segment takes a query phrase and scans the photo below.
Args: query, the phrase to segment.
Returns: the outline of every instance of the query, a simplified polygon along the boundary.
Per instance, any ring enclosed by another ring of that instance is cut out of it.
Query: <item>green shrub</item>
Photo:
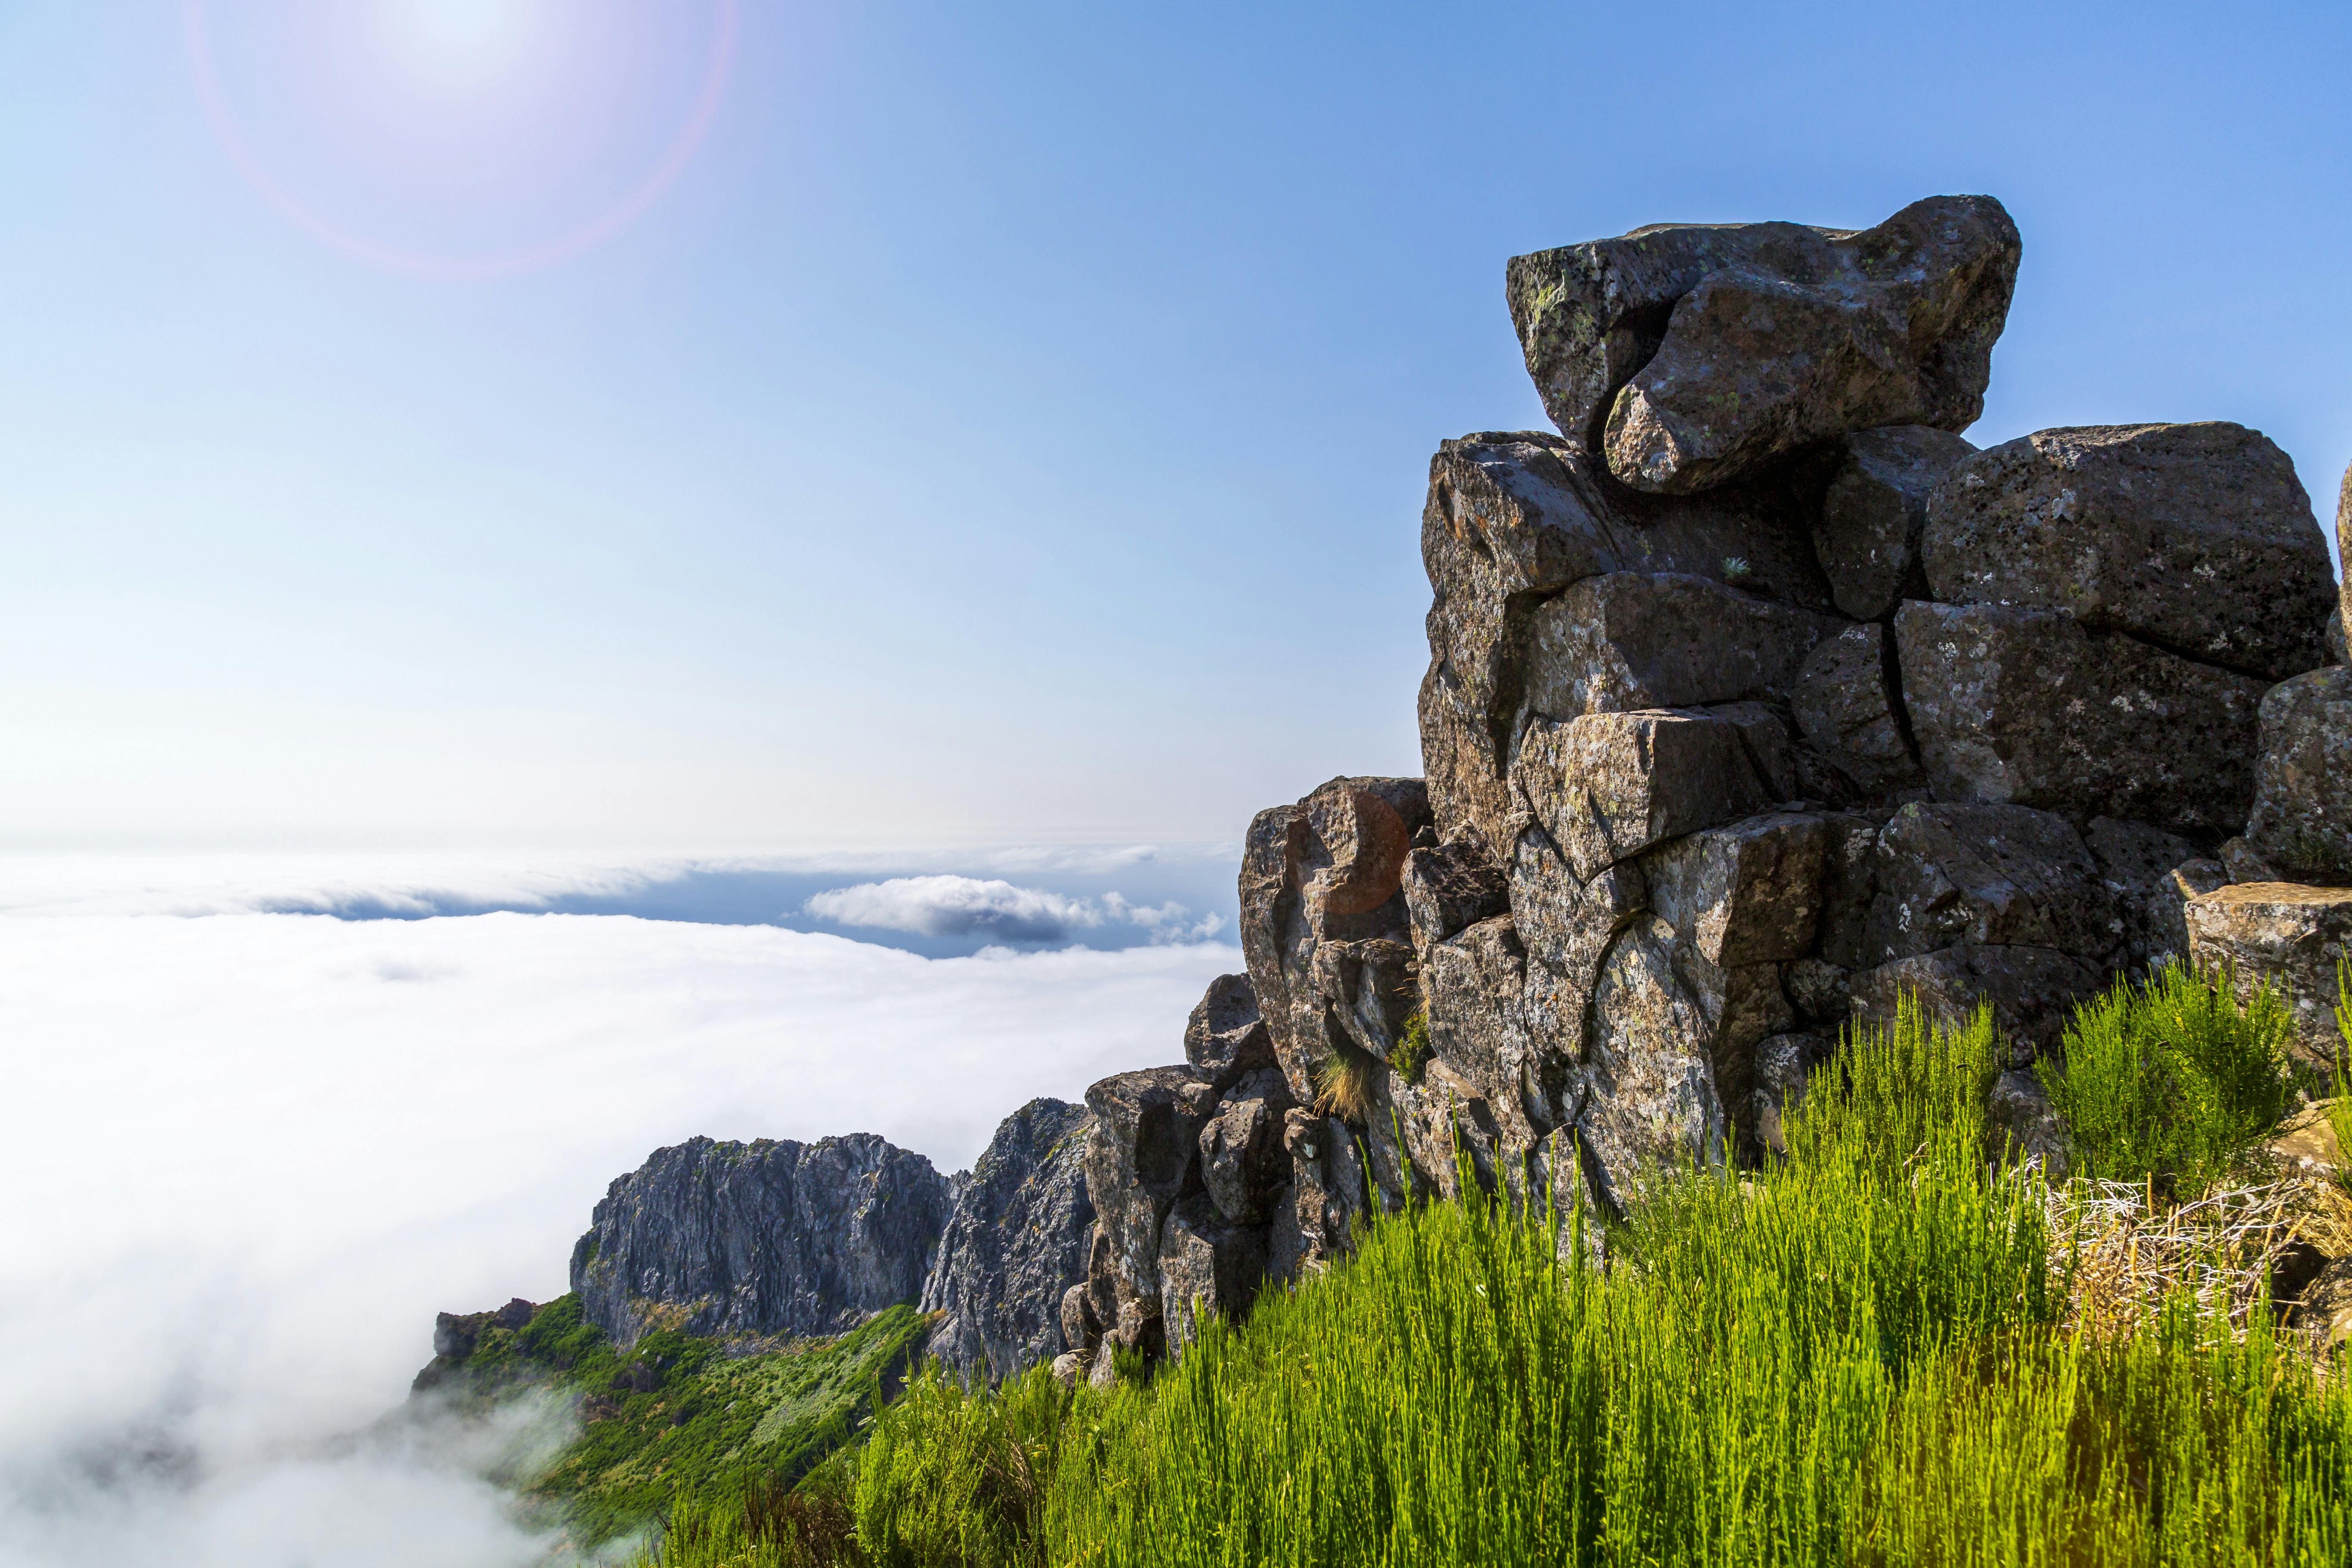
[[[1429,1037],[1427,1013],[1425,1007],[1415,1011],[1407,1020],[1389,1056],[1389,1065],[1406,1083],[1416,1086],[1421,1083],[1433,1050]]]
[[[2111,992],[2079,1008],[2065,1033],[2062,1056],[2036,1067],[2052,1102],[2069,1126],[2078,1169],[2103,1179],[2131,1182],[2157,1180],[2182,1197],[2201,1193],[2273,1131],[2294,1100],[2295,1087],[2286,1049],[2292,1026],[2288,1011],[2265,984],[2241,1005],[2226,976],[2196,974],[2171,964],[2138,983],[2121,979]]]
[[[2345,1047],[2338,1053],[2332,1076],[2331,1099],[2326,1117],[2337,1146],[2340,1179],[2352,1183],[2352,963],[2339,958],[2338,970],[2339,998],[2334,1015]]]

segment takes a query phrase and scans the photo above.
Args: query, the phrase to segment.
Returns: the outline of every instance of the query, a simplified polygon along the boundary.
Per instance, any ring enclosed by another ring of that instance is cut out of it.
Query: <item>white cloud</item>
[[[1076,931],[1112,923],[1142,929],[1156,944],[1210,941],[1223,927],[1223,918],[1213,913],[1197,917],[1182,904],[1138,905],[1114,890],[1098,898],[1074,898],[1000,879],[980,879],[956,875],[924,875],[860,884],[817,893],[804,902],[806,913],[847,927],[897,931],[932,937],[985,935],[1010,943],[1045,943],[1064,941]]]
[[[808,900],[806,912],[841,925],[891,930],[937,937],[986,934],[1014,942],[1049,942],[1063,940],[1074,930],[1101,925],[1105,914],[1094,900],[1075,899],[997,879],[978,879],[955,874],[898,878],[820,892]]]
[[[271,913],[213,919],[19,912],[0,922],[0,1012],[11,1068],[11,1114],[0,1147],[0,1568],[239,1564],[362,1568],[378,1562],[525,1563],[533,1545],[461,1471],[380,1452],[324,1452],[317,1445],[394,1406],[428,1353],[432,1313],[561,1293],[567,1251],[607,1184],[657,1147],[698,1133],[737,1138],[877,1131],[951,1169],[970,1163],[1002,1117],[1037,1093],[1072,1099],[1106,1073],[1180,1059],[1182,1019],[1209,980],[1240,957],[1222,945],[1013,953],[939,961],[829,935],[609,917],[505,914],[371,924]],[[122,1458],[126,1439],[165,1458],[142,1480],[116,1475],[104,1509],[84,1509],[94,1458]]]

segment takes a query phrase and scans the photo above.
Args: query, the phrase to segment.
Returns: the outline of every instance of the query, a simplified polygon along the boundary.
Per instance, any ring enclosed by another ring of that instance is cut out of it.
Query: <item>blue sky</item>
[[[1446,435],[1541,424],[1500,300],[1507,256],[1664,219],[1778,218],[1859,226],[1933,192],[1991,192],[2018,217],[2026,258],[1979,442],[2056,424],[2218,416],[2263,427],[2289,449],[2326,518],[2352,444],[2351,10],[2315,6],[1089,6],[743,4],[722,101],[689,161],[634,223],[574,258],[484,280],[436,279],[353,258],[287,220],[227,153],[195,86],[179,0],[0,4],[0,839],[14,847],[529,846],[744,852],[824,845],[1237,838],[1250,813],[1342,772],[1418,772],[1412,713],[1427,598],[1414,544],[1427,454]],[[657,164],[709,58],[719,0],[347,0],[340,35],[296,0],[205,0],[229,101],[263,163],[372,242],[435,253],[553,237]]]

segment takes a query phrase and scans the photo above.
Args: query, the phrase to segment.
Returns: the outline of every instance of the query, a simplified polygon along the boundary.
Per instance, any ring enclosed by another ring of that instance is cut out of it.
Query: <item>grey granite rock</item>
[[[1727,267],[1706,277],[1676,303],[1656,353],[1616,393],[1601,438],[1612,472],[1636,489],[1687,494],[1736,479],[1811,443],[1875,426],[1914,425],[1963,430],[1980,414],[1992,346],[2005,320],[2020,253],[2018,232],[1998,203],[1986,197],[1944,197],[1915,204],[1872,230],[1799,244],[1796,256]]]
[[[1987,1100],[1988,1122],[1996,1139],[2003,1140],[2016,1157],[2037,1160],[2053,1181],[2064,1179],[2070,1165],[2067,1131],[2032,1072],[2011,1068],[2000,1074]]]
[[[1250,1072],[1226,1090],[1200,1135],[1201,1170],[1205,1189],[1226,1222],[1234,1225],[1264,1226],[1276,1190],[1287,1181],[1287,1159],[1281,1146],[1285,1118],[1294,1104],[1279,1070],[1267,1066]]]
[[[1253,987],[1292,1096],[1302,1104],[1315,1102],[1322,1073],[1343,1053],[1355,1052],[1384,1063],[1406,1019],[1418,1008],[1402,871],[1414,834],[1431,823],[1427,795],[1420,779],[1335,778],[1296,805],[1259,813],[1246,837],[1239,889],[1241,938]]]
[[[1514,258],[1507,268],[1507,295],[1529,373],[1554,424],[1580,447],[1599,448],[1606,422],[1627,423],[1627,384],[1635,384],[1635,412],[1674,438],[1686,463],[1758,460],[1784,445],[1875,426],[1911,423],[1965,429],[1979,411],[1992,343],[2004,321],[2020,249],[2013,224],[1990,197],[1935,197],[1914,205],[1874,228],[1857,233],[1781,223],[1650,226],[1627,235]],[[1690,421],[1688,408],[1738,392],[1738,415]]]
[[[1255,1069],[1276,1064],[1272,1038],[1262,1019],[1254,989],[1246,973],[1223,975],[1213,981],[1189,1017],[1183,1042],[1188,1063],[1206,1073],[1220,1089]]]
[[[588,1318],[625,1349],[651,1325],[732,1338],[842,1332],[877,1310],[918,1299],[950,1214],[950,1184],[926,1160],[867,1133],[806,1143],[762,1140],[748,1144],[699,1138],[656,1152],[639,1170],[613,1183],[572,1254],[569,1278]]]
[[[1651,851],[1642,861],[1651,908],[1708,963],[1728,967],[1800,960],[1811,952],[1816,939],[1829,840],[1829,822],[1822,815],[1776,812],[1683,837]]]
[[[1096,1284],[1095,1314],[1106,1326],[1106,1335],[1132,1349],[1156,1354],[1160,1345],[1159,1256],[1163,1222],[1178,1199],[1203,1190],[1198,1152],[1201,1131],[1214,1111],[1217,1093],[1209,1076],[1190,1066],[1153,1068],[1117,1075],[1089,1086],[1086,1101],[1094,1117],[1082,1158],[1087,1191],[1096,1214],[1097,1240],[1088,1259],[1089,1280]]]
[[[2352,879],[2352,668],[2333,665],[2283,681],[2266,692],[2260,705],[2260,746],[2253,805],[2244,837],[2263,858],[2294,876],[2337,880]]]
[[[1826,489],[1812,539],[1838,610],[1859,621],[1877,621],[1892,614],[1903,599],[1929,597],[1919,553],[1928,493],[1952,465],[1978,449],[1958,434],[1924,426],[1896,426],[1858,431],[1843,438],[1840,462]]]
[[[2063,611],[1912,602],[1898,611],[1895,623],[1905,698],[1924,766],[1939,800],[2017,804],[2075,814],[2103,813],[2186,831],[2228,831],[2242,824],[2252,803],[2259,704],[2266,686],[2258,679],[2187,659],[2122,634],[2093,632]]]
[[[1585,578],[1565,589],[1533,613],[1527,679],[1527,710],[1542,717],[1563,721],[1589,713],[1702,706],[1789,695],[1808,653],[1842,626],[1837,617],[1748,594],[1701,576],[1675,573],[1609,573]]]
[[[2184,909],[2192,961],[2200,972],[2226,970],[2242,999],[2266,983],[2286,1002],[2294,1021],[2293,1047],[2305,1063],[2325,1072],[2348,1048],[2334,1018],[2338,998],[2338,965],[2352,957],[2352,889],[2321,888],[2276,882],[2231,885],[2189,900]]]
[[[1964,943],[2054,949],[2105,969],[2118,961],[2127,937],[2124,909],[2078,833],[2063,816],[2016,805],[1913,804],[1896,812],[1876,837],[1874,899],[1864,936],[1863,959],[1874,965]]]
[[[1906,733],[1891,675],[1893,642],[1883,625],[1853,625],[1813,647],[1794,684],[1791,709],[1821,788],[1808,793],[1840,796],[1843,804],[1874,804],[1924,791],[1926,777]]]
[[[1514,769],[1514,785],[1582,881],[1663,840],[1749,816],[1784,795],[1784,783],[1759,764],[1743,718],[1698,709],[1587,714],[1564,722],[1535,720],[1527,726]]]
[[[1830,598],[1808,539],[1810,504],[1793,479],[1730,488],[1695,498],[1645,497],[1618,487],[1595,458],[1547,433],[1477,434],[1444,444],[1433,460],[1422,531],[1423,560],[1434,595],[1426,626],[1433,658],[1418,704],[1424,763],[1440,838],[1476,833],[1497,865],[1509,861],[1517,831],[1507,778],[1530,679],[1528,659],[1535,616],[1545,602],[1578,582],[1604,573],[1675,574],[1735,587],[1743,597],[1824,610]]]
[[[1941,602],[2062,610],[2091,627],[2126,632],[2196,660],[2276,681],[2325,662],[2324,625],[2336,605],[2326,545],[2289,458],[2262,434],[2231,423],[2087,426],[2045,430],[1987,449],[1953,466],[1930,496],[1922,554],[1933,596]]]
[[[1400,879],[1407,907],[1412,944],[1425,961],[1430,945],[1508,910],[1507,880],[1475,837],[1465,837],[1408,854]]]
[[[1176,1353],[1194,1337],[1202,1317],[1236,1317],[1246,1312],[1265,1278],[1269,1258],[1266,1230],[1231,1223],[1203,1194],[1180,1200],[1167,1219],[1159,1259],[1161,1299],[1169,1349]]]
[[[1054,1357],[1066,1348],[1062,1322],[1064,1297],[1083,1281],[1095,1215],[1085,1184],[1083,1154],[1093,1119],[1083,1106],[1038,1098],[1005,1119],[960,1188],[920,1298],[922,1310],[942,1314],[929,1340],[929,1353],[966,1375],[983,1374],[992,1381]]]

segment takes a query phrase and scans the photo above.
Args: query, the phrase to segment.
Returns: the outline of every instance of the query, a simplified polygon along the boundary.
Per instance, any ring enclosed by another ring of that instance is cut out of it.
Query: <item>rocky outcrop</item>
[[[2043,430],[1976,454],[1954,465],[1929,499],[1922,557],[1933,598],[1950,605],[1981,604],[2062,611],[2084,628],[2124,633],[2193,660],[2276,681],[2325,662],[2324,626],[2336,602],[2326,547],[2289,458],[2261,433],[2230,423],[2198,424],[2092,426]]]
[[[2294,1047],[2303,1061],[2322,1071],[2333,1066],[2347,1046],[2335,1021],[2339,966],[2352,957],[2352,889],[2323,888],[2275,882],[2258,882],[2224,887],[2188,900],[2184,910],[2193,960],[2200,969],[2226,971],[2242,998],[2265,983],[2287,1004],[2294,1019]]]
[[[640,1169],[614,1182],[572,1254],[569,1277],[589,1319],[625,1349],[650,1326],[733,1339],[825,1334],[844,1331],[875,1311],[919,1297],[950,1215],[950,1184],[926,1160],[868,1133],[803,1143],[789,1141],[720,1142],[704,1137],[656,1152]]]
[[[1084,1277],[1095,1213],[1085,1184],[1083,1156],[1093,1119],[1083,1107],[1044,1098],[1032,1100],[1001,1124],[990,1144],[955,1191],[954,1202],[919,1298],[923,1311],[941,1314],[929,1339],[929,1353],[967,1376],[1000,1378],[1062,1352],[1062,1299]]]
[[[1878,621],[1892,614],[1903,600],[1929,596],[1920,554],[1929,493],[1952,466],[1977,450],[1969,441],[1951,432],[1920,425],[1860,430],[1844,437],[1840,463],[1825,491],[1811,535],[1840,613],[1859,621]]]
[[[2274,867],[2310,879],[2352,881],[2352,668],[2334,665],[2285,680],[2270,689],[2260,704],[2260,742],[2252,808],[2245,837],[2252,849]]]
[[[1777,224],[1651,226],[1623,237],[1513,258],[1506,288],[1530,374],[1556,426],[1576,443],[1601,445],[1616,477],[1641,490],[1686,493],[1719,486],[1811,442],[1877,426],[1912,424],[1962,430],[1979,415],[1992,346],[2005,320],[2021,249],[2016,228],[1997,201],[1968,196],[1928,198],[1862,232]]]

